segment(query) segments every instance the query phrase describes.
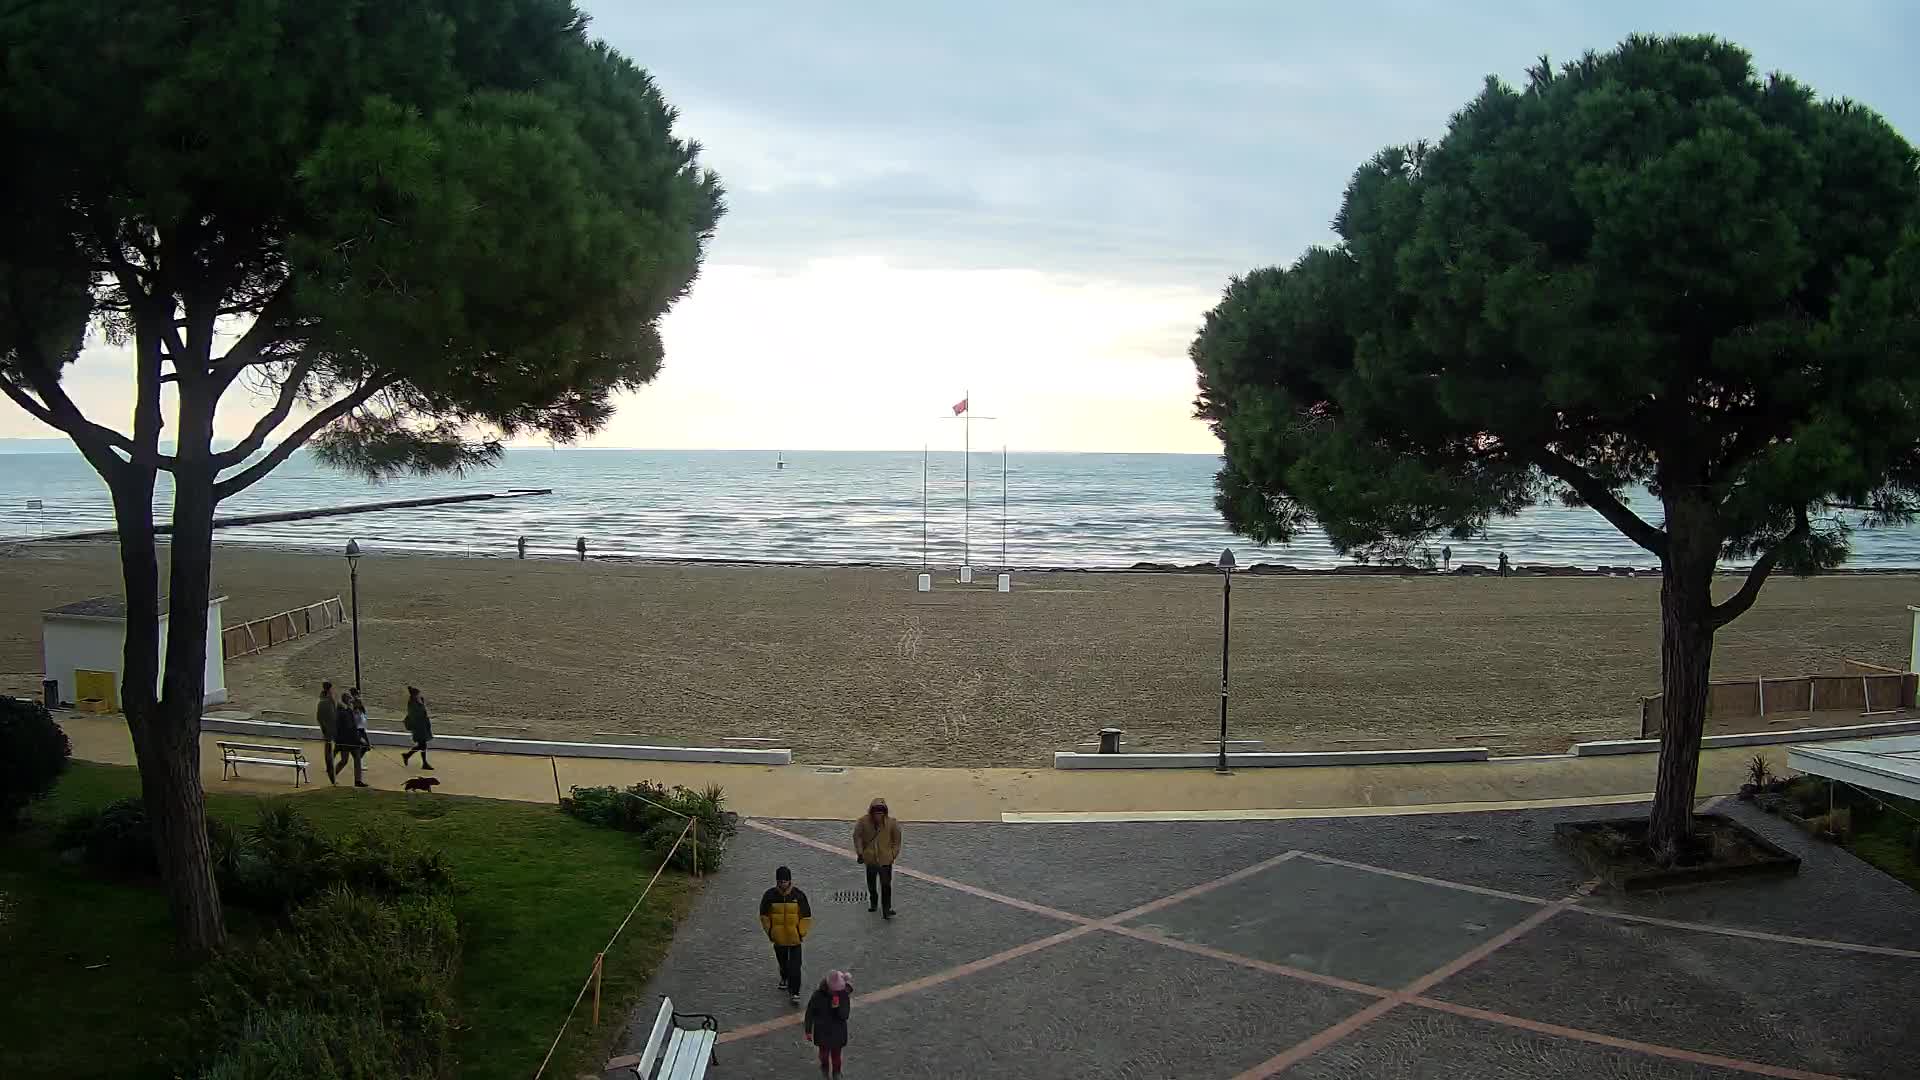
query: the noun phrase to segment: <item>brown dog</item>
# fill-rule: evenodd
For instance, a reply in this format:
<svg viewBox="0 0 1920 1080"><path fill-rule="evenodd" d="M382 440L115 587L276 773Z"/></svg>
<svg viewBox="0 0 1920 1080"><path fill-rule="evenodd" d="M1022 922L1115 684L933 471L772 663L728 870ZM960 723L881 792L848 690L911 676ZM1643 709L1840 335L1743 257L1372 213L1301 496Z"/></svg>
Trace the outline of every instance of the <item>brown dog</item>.
<svg viewBox="0 0 1920 1080"><path fill-rule="evenodd" d="M432 788L438 785L439 781L437 778L428 776L409 777L403 784L403 790L408 792L415 791L423 791L431 793Z"/></svg>

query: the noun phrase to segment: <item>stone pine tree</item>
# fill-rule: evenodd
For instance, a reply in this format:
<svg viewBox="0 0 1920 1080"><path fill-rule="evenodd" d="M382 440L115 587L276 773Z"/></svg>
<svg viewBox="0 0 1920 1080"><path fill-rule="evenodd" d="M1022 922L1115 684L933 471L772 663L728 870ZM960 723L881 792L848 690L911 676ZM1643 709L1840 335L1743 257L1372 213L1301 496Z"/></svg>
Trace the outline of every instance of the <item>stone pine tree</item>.
<svg viewBox="0 0 1920 1080"><path fill-rule="evenodd" d="M1748 610L1774 570L1808 573L1843 562L1853 525L1910 520L1920 491L1920 186L1914 149L1877 114L1851 101L1824 101L1787 76L1757 77L1748 53L1719 39L1635 37L1555 70L1543 58L1520 89L1491 78L1436 143L1387 148L1355 173L1334 222L1338 243L1233 281L1190 347L1201 380L1197 410L1225 443L1216 503L1231 527L1260 542L1284 542L1316 522L1339 550L1370 558L1406 558L1440 536L1463 538L1544 498L1591 508L1661 565L1662 756L1648 839L1664 858L1686 854L1715 631ZM1653 493L1663 512L1643 517L1621 495L1639 485ZM1726 560L1749 568L1715 599L1715 567Z"/></svg>
<svg viewBox="0 0 1920 1080"><path fill-rule="evenodd" d="M69 436L112 492L128 613L122 693L171 908L184 944L203 949L223 940L221 913L205 840L197 738L215 509L309 444L323 461L377 475L484 465L515 432L567 441L605 422L612 395L652 380L663 360L658 320L691 286L722 208L721 190L646 72L586 33L586 18L566 0L241 0L231 3L32 0L0 6L0 141L10 154L0 187L0 390L21 409ZM88 416L61 382L83 341L103 339L126 348L131 417ZM162 672L156 608L163 591L152 510L157 476L171 478L170 622ZM215 414L259 417L237 446L215 447Z"/></svg>

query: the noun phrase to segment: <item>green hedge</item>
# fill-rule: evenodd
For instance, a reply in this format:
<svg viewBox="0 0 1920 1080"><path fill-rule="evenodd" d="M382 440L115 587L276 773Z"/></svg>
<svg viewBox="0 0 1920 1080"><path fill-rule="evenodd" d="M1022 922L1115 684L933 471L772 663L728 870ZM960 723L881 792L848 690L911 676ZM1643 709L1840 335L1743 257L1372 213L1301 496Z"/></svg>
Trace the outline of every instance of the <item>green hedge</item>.
<svg viewBox="0 0 1920 1080"><path fill-rule="evenodd" d="M12 829L29 803L48 794L67 767L71 752L69 739L40 702L0 695L0 831Z"/></svg>
<svg viewBox="0 0 1920 1080"><path fill-rule="evenodd" d="M610 786L574 787L560 805L565 813L601 826L640 834L643 844L657 857L665 856L685 827L685 817L699 818L699 858L703 871L720 867L727 845L736 832L735 816L724 810L724 789L714 784L698 792L678 785L670 788L644 780L623 789ZM693 869L692 845L683 845L674 852L670 865L685 872Z"/></svg>
<svg viewBox="0 0 1920 1080"><path fill-rule="evenodd" d="M228 1039L209 1054L204 1080L384 1080L431 1080L452 1074L450 1050L455 1014L453 990L460 952L459 934L450 901L444 896L378 897L336 886L290 911L290 927L218 955L201 977L203 1006L199 1024L205 1031L227 1033Z"/></svg>

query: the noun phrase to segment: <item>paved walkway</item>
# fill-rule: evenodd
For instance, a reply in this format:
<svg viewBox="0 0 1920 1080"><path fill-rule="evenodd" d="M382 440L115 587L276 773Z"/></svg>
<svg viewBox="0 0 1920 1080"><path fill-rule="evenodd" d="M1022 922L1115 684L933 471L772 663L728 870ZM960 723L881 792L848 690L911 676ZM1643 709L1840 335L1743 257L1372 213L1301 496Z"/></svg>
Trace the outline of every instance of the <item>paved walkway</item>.
<svg viewBox="0 0 1920 1080"><path fill-rule="evenodd" d="M750 820L678 936L640 1013L649 1024L661 992L684 1010L716 1013L724 1030L713 1077L806 1077L815 1069L756 922L757 897L783 863L812 898L816 924L805 948L808 986L833 966L851 969L857 983L847 1075L1027 1078L1099 1077L1536 1078L1913 1077L1920 1044L1910 1008L1920 985L1920 896L1846 854L1734 803L1729 810L1805 858L1802 875L1786 881L1725 884L1627 900L1590 895L1580 866L1551 845L1553 823L1634 810L1584 808L1324 820L1082 824L909 824L896 883L898 919L869 915L841 822ZM630 1030L627 1053L645 1036Z"/></svg>
<svg viewBox="0 0 1920 1080"><path fill-rule="evenodd" d="M440 792L550 804L571 785L629 784L642 778L697 788L715 782L726 789L730 808L757 818L838 819L863 807L874 794L884 794L902 818L920 821L1002 821L1007 816L1116 814L1127 817L1198 813L1264 811L1279 815L1417 808L1438 811L1560 800L1647 797L1653 788L1656 755L1472 763L1247 769L1222 778L1207 770L1060 771L1047 768L878 768L799 765L778 767L464 753L434 750ZM59 719L73 741L75 757L107 763L134 764L130 735L122 718L63 712ZM217 740L247 741L249 736L206 733L202 735L202 776L209 790L292 793L288 769L250 768L242 780L223 780ZM1703 752L1700 795L1736 791L1752 749ZM369 784L393 790L418 771L400 763L400 747L375 747L366 757ZM320 742L303 742L323 787ZM1771 748L1768 755L1783 767L1785 748ZM295 741L274 737L263 741L289 745Z"/></svg>

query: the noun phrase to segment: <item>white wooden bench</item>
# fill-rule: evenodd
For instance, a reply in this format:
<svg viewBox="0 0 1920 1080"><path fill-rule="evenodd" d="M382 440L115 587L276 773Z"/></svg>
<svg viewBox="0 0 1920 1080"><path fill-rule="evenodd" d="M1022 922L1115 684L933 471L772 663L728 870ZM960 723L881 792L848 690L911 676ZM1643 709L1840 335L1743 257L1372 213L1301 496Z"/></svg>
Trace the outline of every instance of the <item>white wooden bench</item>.
<svg viewBox="0 0 1920 1080"><path fill-rule="evenodd" d="M700 1080L715 1061L714 1047L718 1034L717 1018L709 1014L684 1014L675 1012L670 998L664 998L644 1049L634 1067L635 1076L640 1080ZM682 1027L681 1021L700 1021L697 1027Z"/></svg>
<svg viewBox="0 0 1920 1080"><path fill-rule="evenodd" d="M223 767L223 778L238 778L240 765L244 764L286 767L294 770L296 787L307 777L308 764L301 747L222 741L215 743L222 753Z"/></svg>

